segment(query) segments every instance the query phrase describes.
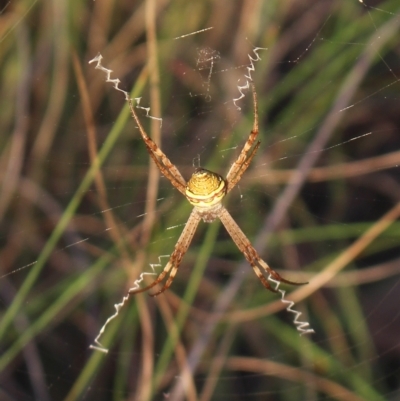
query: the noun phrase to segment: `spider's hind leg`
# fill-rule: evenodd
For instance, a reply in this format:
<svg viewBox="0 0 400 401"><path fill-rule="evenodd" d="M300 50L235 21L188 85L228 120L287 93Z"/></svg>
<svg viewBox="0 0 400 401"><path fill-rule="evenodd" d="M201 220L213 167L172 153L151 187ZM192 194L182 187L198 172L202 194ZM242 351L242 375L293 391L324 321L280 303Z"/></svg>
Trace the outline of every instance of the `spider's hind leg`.
<svg viewBox="0 0 400 401"><path fill-rule="evenodd" d="M253 247L248 245L246 250L244 254L246 258L252 267L255 273L265 288L273 292L278 292L278 285L274 289L268 280L285 283L291 285L299 285L308 284L301 282L301 283L288 280L279 275L276 271L269 267L269 265L261 258ZM259 266L269 275L268 279L264 275L260 269Z"/></svg>
<svg viewBox="0 0 400 401"><path fill-rule="evenodd" d="M168 289L171 285L173 281L178 270L178 267L180 263L180 259L179 261L176 261L166 282L161 289L154 293L149 293L150 296L154 297L159 295Z"/></svg>
<svg viewBox="0 0 400 401"><path fill-rule="evenodd" d="M152 296L156 296L160 294L170 287L179 267L180 264L192 240L197 227L201 219L200 215L194 208L175 246L174 252L171 255L167 264L157 278L149 285L143 288L129 290L129 294L135 294L143 292L152 288L161 282L167 275L169 272L169 276L166 282L160 290L150 295Z"/></svg>
<svg viewBox="0 0 400 401"><path fill-rule="evenodd" d="M147 286L142 288L134 289L129 290L128 294L132 295L147 291L148 290L152 288L162 281L169 272L171 269L173 265L172 260L171 262L172 256L170 260L167 264L163 270L159 275L152 283Z"/></svg>
<svg viewBox="0 0 400 401"><path fill-rule="evenodd" d="M260 270L257 265L252 262L250 262L251 265L255 273L263 285L266 289L276 293L278 292L275 288L274 289L265 277ZM246 258L247 260L247 256L245 254Z"/></svg>
<svg viewBox="0 0 400 401"><path fill-rule="evenodd" d="M282 282L286 284L293 285L304 285L309 283L307 282L295 282L285 279L274 270L268 266L268 265L265 261L260 258L257 261L260 266L275 280L279 282Z"/></svg>

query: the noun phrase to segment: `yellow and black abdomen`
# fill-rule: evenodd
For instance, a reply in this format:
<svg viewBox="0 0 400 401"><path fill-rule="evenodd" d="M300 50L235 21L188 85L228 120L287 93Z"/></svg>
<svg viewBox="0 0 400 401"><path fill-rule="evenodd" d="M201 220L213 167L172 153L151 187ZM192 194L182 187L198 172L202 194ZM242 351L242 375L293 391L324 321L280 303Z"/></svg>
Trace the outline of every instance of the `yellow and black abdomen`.
<svg viewBox="0 0 400 401"><path fill-rule="evenodd" d="M186 196L189 202L194 206L207 209L212 207L220 202L226 194L226 183L222 176L202 168L197 168L188 182L186 188Z"/></svg>

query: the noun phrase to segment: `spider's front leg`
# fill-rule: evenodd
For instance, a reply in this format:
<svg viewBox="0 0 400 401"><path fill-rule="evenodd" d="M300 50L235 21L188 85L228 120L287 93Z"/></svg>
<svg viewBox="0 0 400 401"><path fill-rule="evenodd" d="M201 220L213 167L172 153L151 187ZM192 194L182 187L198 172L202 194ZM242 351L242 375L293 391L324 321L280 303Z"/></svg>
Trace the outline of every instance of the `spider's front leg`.
<svg viewBox="0 0 400 401"><path fill-rule="evenodd" d="M231 191L240 180L242 176L249 166L258 149L260 145L260 141L257 142L253 148L253 146L257 138L259 132L258 121L258 105L256 91L253 83L251 83L251 87L253 96L254 114L253 127L251 132L243 148L238 157L234 162L231 167L226 177L227 185L227 193Z"/></svg>
<svg viewBox="0 0 400 401"><path fill-rule="evenodd" d="M184 195L185 195L186 182L178 169L169 159L165 154L157 145L147 134L144 129L135 110L132 100L129 97L127 100L133 117L139 129L140 134L146 146L147 151L157 166L161 173L170 181L173 186L177 189Z"/></svg>

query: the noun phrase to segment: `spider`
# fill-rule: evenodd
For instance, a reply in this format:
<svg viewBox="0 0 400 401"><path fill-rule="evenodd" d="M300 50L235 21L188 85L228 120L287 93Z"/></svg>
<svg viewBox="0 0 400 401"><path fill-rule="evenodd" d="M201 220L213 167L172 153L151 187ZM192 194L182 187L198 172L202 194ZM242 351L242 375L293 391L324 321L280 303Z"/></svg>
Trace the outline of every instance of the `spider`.
<svg viewBox="0 0 400 401"><path fill-rule="evenodd" d="M156 144L146 133L136 113L131 99L127 98L133 118L136 122L149 154L161 172L177 190L181 192L194 207L169 259L163 270L155 280L146 287L130 290L128 294L136 294L149 290L158 284L169 274L168 278L160 290L149 295L157 296L169 288L173 281L183 257L187 251L200 221L210 223L218 218L222 223L235 243L252 267L257 276L266 289L276 293L261 271L268 273L277 281L293 285L301 285L306 283L293 282L285 279L272 269L268 265L259 255L246 236L221 202L226 195L235 187L250 164L260 145L260 141L256 141L259 132L258 123L258 103L254 83L251 84L253 97L254 117L252 130L240 154L229 170L225 180L221 175L202 168L197 167L187 183L177 168Z"/></svg>

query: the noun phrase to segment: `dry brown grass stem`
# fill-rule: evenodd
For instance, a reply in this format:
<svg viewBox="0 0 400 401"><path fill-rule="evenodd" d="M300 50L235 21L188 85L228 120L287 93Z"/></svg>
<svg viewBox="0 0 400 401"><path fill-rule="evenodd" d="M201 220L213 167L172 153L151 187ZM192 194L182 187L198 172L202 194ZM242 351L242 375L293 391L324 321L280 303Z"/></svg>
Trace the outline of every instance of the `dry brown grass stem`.
<svg viewBox="0 0 400 401"><path fill-rule="evenodd" d="M229 350L234 340L237 333L237 325L230 325L225 332L222 340L218 350L216 351L215 356L211 361L211 366L207 369L208 371L207 377L204 385L202 391L199 401L207 401L212 400L216 386L217 386L220 374L224 367Z"/></svg>
<svg viewBox="0 0 400 401"><path fill-rule="evenodd" d="M26 146L27 132L29 125L28 113L31 90L31 70L28 68L21 68L19 82L16 97L15 110L14 129L10 137L10 143L6 146L10 149L2 152L0 162L0 168L2 172L0 176L1 183L0 200L0 221L1 221L17 189L23 164L23 155L26 150ZM16 33L19 64L22 66L29 64L30 52L28 33L25 26L21 25Z"/></svg>
<svg viewBox="0 0 400 401"><path fill-rule="evenodd" d="M376 172L381 170L388 169L400 164L400 151L398 151L370 158L364 160L339 164L331 166L314 168L309 172L307 179L308 182L319 182L338 179L342 179L360 176ZM261 174L257 169L250 172L247 177L244 177L244 182L251 184L261 184L266 185L287 183L294 172L294 170L269 170L267 174Z"/></svg>
<svg viewBox="0 0 400 401"><path fill-rule="evenodd" d="M225 368L236 371L243 371L262 374L283 379L301 384L308 383L316 386L319 391L324 393L336 400L345 401L363 401L363 399L341 385L331 380L318 376L313 373L305 371L299 368L274 362L269 360L243 357L233 357L226 360Z"/></svg>
<svg viewBox="0 0 400 401"><path fill-rule="evenodd" d="M194 401L198 400L197 392L193 374L192 373L187 360L186 348L180 339L179 331L176 323L176 319L172 312L171 307L164 296L154 298L161 313L169 334L173 343L175 344L175 356L177 364L179 367L179 374L181 377L180 381L183 383L185 394L188 401ZM163 383L161 380L161 387Z"/></svg>
<svg viewBox="0 0 400 401"><path fill-rule="evenodd" d="M42 167L42 163L46 158L51 148L62 113L66 97L68 84L68 59L69 55L68 51L69 47L67 41L67 30L66 7L67 3L62 1L49 4L49 8L55 7L48 12L54 13L53 26L54 24L53 35L52 50L54 54L52 78L52 83L47 108L32 150L32 158L35 162L33 174L34 178L40 181L43 174Z"/></svg>

